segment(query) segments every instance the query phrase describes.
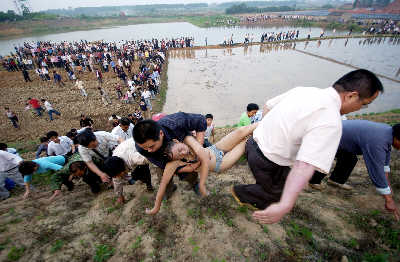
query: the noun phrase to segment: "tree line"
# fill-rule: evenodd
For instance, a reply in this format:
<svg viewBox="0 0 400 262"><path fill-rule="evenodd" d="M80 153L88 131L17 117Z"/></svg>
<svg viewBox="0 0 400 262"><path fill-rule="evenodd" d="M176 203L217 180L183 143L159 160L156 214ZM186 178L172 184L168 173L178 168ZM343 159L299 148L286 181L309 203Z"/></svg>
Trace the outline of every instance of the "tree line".
<svg viewBox="0 0 400 262"><path fill-rule="evenodd" d="M225 13L228 14L250 13L252 13L274 12L291 11L293 11L296 9L294 7L286 6L279 6L263 7L263 8L248 6L245 3L234 5L226 9Z"/></svg>
<svg viewBox="0 0 400 262"><path fill-rule="evenodd" d="M22 14L18 14L13 10L9 10L6 12L0 11L0 22L11 21L30 20L52 19L54 19L58 17L56 15L48 14L41 12L23 12Z"/></svg>

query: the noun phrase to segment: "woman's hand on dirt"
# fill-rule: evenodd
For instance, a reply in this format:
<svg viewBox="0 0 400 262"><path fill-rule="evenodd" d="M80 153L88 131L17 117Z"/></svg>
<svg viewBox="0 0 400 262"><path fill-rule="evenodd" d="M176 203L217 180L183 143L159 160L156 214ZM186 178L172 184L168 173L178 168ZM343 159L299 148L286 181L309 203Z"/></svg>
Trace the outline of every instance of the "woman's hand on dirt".
<svg viewBox="0 0 400 262"><path fill-rule="evenodd" d="M160 208L155 208L154 206L154 208L150 210L151 209L146 209L145 213L148 215L154 215L158 213L159 209Z"/></svg>

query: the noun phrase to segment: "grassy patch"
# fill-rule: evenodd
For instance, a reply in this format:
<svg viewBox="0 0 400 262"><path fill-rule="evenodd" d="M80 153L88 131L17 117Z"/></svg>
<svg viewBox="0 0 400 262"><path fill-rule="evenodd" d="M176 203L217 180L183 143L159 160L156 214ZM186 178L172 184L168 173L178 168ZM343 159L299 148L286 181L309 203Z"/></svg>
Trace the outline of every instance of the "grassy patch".
<svg viewBox="0 0 400 262"><path fill-rule="evenodd" d="M4 250L6 247L11 241L8 237L7 239L0 243L0 251Z"/></svg>
<svg viewBox="0 0 400 262"><path fill-rule="evenodd" d="M51 252L52 254L57 252L63 247L64 243L64 241L59 239L60 240L56 240L54 244L53 243L50 250L50 254Z"/></svg>
<svg viewBox="0 0 400 262"><path fill-rule="evenodd" d="M7 145L10 148L15 148L19 154L21 154L29 152L34 152L36 151L39 144L40 144L39 140L30 140L26 141L8 142Z"/></svg>
<svg viewBox="0 0 400 262"><path fill-rule="evenodd" d="M102 262L106 261L113 256L114 252L115 252L115 248L110 247L106 245L97 245L96 248L95 255L93 259L96 262Z"/></svg>
<svg viewBox="0 0 400 262"><path fill-rule="evenodd" d="M54 171L50 170L44 173L38 174L34 174L32 177L32 184L38 186L46 186L50 185L51 181L51 178L54 173Z"/></svg>
<svg viewBox="0 0 400 262"><path fill-rule="evenodd" d="M135 250L136 249L140 247L142 241L142 237L140 236L139 235L136 239L136 241L132 244L131 248Z"/></svg>
<svg viewBox="0 0 400 262"><path fill-rule="evenodd" d="M9 251L7 255L7 259L10 261L18 261L22 256L25 250L25 247L17 247L13 246L10 251Z"/></svg>

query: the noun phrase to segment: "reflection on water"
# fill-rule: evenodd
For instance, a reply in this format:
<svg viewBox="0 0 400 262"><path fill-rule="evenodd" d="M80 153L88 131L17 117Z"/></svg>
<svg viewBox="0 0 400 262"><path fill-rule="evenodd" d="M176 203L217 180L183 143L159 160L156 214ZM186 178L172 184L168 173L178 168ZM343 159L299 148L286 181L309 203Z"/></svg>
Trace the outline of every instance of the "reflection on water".
<svg viewBox="0 0 400 262"><path fill-rule="evenodd" d="M312 38L318 36L322 28L315 27L309 28L256 26L251 28L242 26L226 27L219 27L201 28L185 22L177 23L164 23L144 24L121 26L110 28L63 33L17 38L19 39L3 40L0 41L0 54L5 55L12 51L15 45L20 45L24 42L51 41L59 42L62 41L78 41L82 40L93 41L103 40L109 42L117 42L127 40L135 40L156 38L161 39L165 38L194 37L194 45L199 46L205 45L206 40L208 45L213 45L222 44L224 39L231 39L235 43L243 43L246 34L254 35L254 41L260 41L261 35L267 32L273 32L277 33L291 31L299 29L299 38L304 38L310 33ZM338 32L326 31L326 35L340 35L346 32Z"/></svg>
<svg viewBox="0 0 400 262"><path fill-rule="evenodd" d="M293 49L303 50L305 48L309 52L339 60L343 59L349 62L363 61L360 67L375 68L394 68L394 73L400 75L399 62L392 57L398 57L398 46L388 39L379 41L373 40L359 43L360 39L348 39L346 45L346 39L314 41L282 44L268 44L231 48L219 49L179 50L172 51L169 58L168 75L168 90L164 112L169 113L180 111L214 114L215 123L219 126L237 123L241 113L245 111L247 104L253 102L261 106L268 99L297 86L314 86L323 88L331 86L336 80L353 69L343 65L298 52ZM377 98L369 107L360 112L379 112L398 107L400 98L400 89L398 83L381 78L385 88L385 93Z"/></svg>
<svg viewBox="0 0 400 262"><path fill-rule="evenodd" d="M364 38L358 39L354 38L348 39L333 39L320 41L300 42L298 43L297 48L301 50L306 50L310 53L329 58L334 59L341 62L359 67L368 69L374 72L394 78L400 79L399 76L398 71L400 67L400 47L400 38Z"/></svg>

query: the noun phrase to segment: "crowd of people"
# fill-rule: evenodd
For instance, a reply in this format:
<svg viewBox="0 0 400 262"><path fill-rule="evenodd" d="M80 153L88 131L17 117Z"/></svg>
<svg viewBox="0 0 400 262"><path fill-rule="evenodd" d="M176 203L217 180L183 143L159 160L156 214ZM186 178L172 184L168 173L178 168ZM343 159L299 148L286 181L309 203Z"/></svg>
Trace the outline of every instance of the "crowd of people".
<svg viewBox="0 0 400 262"><path fill-rule="evenodd" d="M378 95L384 91L381 81L371 71L360 69L346 74L326 89L299 87L266 101L261 110L257 104L250 103L240 118L239 127L218 141L214 140L213 114L204 115L180 112L168 115L162 114L144 117L138 112L125 116L112 115L109 120L113 128L111 132L96 130L94 120L81 114L80 129L72 129L61 137L56 130L50 130L43 136L34 160L23 160L13 148L1 143L0 158L0 197L4 199L10 196L9 189L13 186L25 186L24 199L32 196L31 184L35 175L52 170L49 203L63 196L63 185L70 191L74 189L75 179L82 179L95 194L113 187L118 203L125 204L124 185L133 185L140 181L145 184L147 191L154 192L152 174L149 167L150 162L163 170L153 207L144 211L149 215L155 215L160 211L163 199L169 199L177 188L172 179L174 175L189 183L195 194L206 198L208 194L206 182L210 171L216 173L229 169L245 154L256 184L239 184L231 188L232 195L238 204L256 210L252 217L262 223L276 223L293 208L300 192L308 184L317 190L324 190L321 181L329 172L336 154L337 163L327 184L346 190L352 190L346 183L357 161L357 155L363 155L371 180L385 200L385 208L399 220L400 214L394 201L389 179L391 147L400 149L400 124L392 126L360 120L342 120L341 115L356 111L373 102ZM33 107L39 101L27 101ZM41 114L41 109L35 107L37 114ZM13 111L7 111L12 118Z"/></svg>
<svg viewBox="0 0 400 262"><path fill-rule="evenodd" d="M256 24L263 23L261 24L267 23L280 22L284 22L300 20L311 21L316 21L321 19L315 16L301 15L274 15L268 14L270 15L262 14L258 14L254 15L240 16L240 23L245 24Z"/></svg>

